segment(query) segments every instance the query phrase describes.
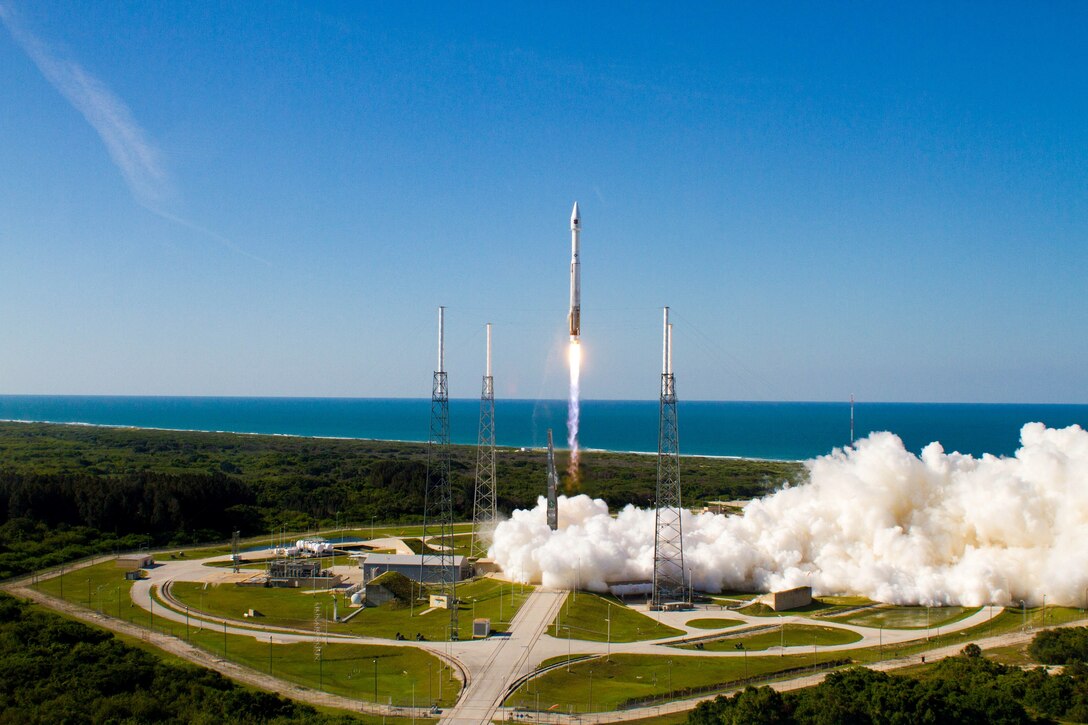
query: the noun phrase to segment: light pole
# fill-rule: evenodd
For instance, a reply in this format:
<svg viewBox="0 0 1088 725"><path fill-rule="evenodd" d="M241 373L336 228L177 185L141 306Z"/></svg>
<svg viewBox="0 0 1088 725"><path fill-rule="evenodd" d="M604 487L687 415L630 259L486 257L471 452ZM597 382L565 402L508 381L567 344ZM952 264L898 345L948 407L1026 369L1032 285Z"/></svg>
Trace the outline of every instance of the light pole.
<svg viewBox="0 0 1088 725"><path fill-rule="evenodd" d="M589 701L588 712L593 712L592 699L592 692L593 674L593 670L589 670Z"/></svg>
<svg viewBox="0 0 1088 725"><path fill-rule="evenodd" d="M1046 625L1046 600L1047 596L1045 593L1043 597L1042 616L1042 626L1045 627Z"/></svg>
<svg viewBox="0 0 1088 725"><path fill-rule="evenodd" d="M269 635L269 674L272 675L273 663L273 640L272 635Z"/></svg>
<svg viewBox="0 0 1088 725"><path fill-rule="evenodd" d="M189 608L190 607L186 606L186 639L188 642L190 638L189 617Z"/></svg>
<svg viewBox="0 0 1088 725"><path fill-rule="evenodd" d="M378 701L377 678L378 669L377 666L378 661L376 657L373 660L373 698L375 703L379 702Z"/></svg>
<svg viewBox="0 0 1088 725"><path fill-rule="evenodd" d="M374 538L375 528L374 530L375 523L375 519L376 517L372 515L371 520L371 540L375 539Z"/></svg>
<svg viewBox="0 0 1088 725"><path fill-rule="evenodd" d="M606 661L610 663L610 638L611 616L611 601L608 604L608 615L606 619Z"/></svg>
<svg viewBox="0 0 1088 725"><path fill-rule="evenodd" d="M1025 600L1021 599L1020 602L1022 609L1022 631L1026 631L1026 605Z"/></svg>

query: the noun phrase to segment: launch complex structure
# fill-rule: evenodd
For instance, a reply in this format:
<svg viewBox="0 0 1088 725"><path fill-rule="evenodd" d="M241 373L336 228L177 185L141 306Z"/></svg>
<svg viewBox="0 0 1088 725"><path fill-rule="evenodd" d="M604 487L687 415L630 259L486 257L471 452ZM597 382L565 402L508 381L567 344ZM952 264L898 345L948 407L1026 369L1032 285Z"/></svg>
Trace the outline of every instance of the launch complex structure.
<svg viewBox="0 0 1088 725"><path fill-rule="evenodd" d="M659 391L659 416L654 558L651 609L676 609L690 606L690 574L684 564L676 386L672 366L672 326L669 320L669 307L664 307L662 369ZM453 572L453 515L450 470L448 384L444 364L444 307L439 307L439 342L438 365L433 380L422 560L437 559L442 572ZM495 404L492 370L492 325L486 325L486 365L482 383L473 514L473 528L470 553L478 558L486 555L497 521L496 499ZM580 243L581 219L579 207L575 201L570 218L571 244L569 332L572 349L571 365L578 365L581 326ZM552 433L549 428L547 451L547 524L553 532L559 528L558 495L559 477L556 471ZM438 584L451 603L456 602L456 580L448 577ZM450 639L457 639L457 608L450 606ZM572 446L572 465L576 459L576 448Z"/></svg>

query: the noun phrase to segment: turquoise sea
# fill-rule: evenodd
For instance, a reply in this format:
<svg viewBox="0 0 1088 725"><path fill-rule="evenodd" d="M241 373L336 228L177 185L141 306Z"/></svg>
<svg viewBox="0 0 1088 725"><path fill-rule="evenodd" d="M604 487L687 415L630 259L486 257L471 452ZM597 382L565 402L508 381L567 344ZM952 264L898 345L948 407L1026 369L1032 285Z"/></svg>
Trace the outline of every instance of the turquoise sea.
<svg viewBox="0 0 1088 725"><path fill-rule="evenodd" d="M0 419L76 423L170 429L416 441L426 441L429 429L430 400L414 399L65 396L0 396ZM680 401L678 408L681 454L797 460L820 455L849 442L849 403ZM1077 424L1088 428L1088 405L860 403L855 407L855 428L858 438L871 431L889 430L900 436L909 450L916 452L931 441L940 441L946 450L974 454L1011 455L1019 446L1019 429L1025 422L1040 421L1054 428ZM581 445L585 448L619 451L656 452L659 403L655 401L590 401L582 401ZM547 428L554 428L556 445L566 446L567 401L500 400L496 402L496 440L502 446L539 447L545 445ZM472 445L477 439L479 400L471 399L450 402L452 442Z"/></svg>

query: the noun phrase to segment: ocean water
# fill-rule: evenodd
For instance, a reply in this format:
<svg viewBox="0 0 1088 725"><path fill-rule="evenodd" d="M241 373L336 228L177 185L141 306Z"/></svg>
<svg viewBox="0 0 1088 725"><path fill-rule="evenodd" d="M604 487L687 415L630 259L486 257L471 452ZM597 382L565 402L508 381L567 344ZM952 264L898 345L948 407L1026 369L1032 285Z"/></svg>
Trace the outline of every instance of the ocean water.
<svg viewBox="0 0 1088 725"><path fill-rule="evenodd" d="M0 419L74 423L170 429L415 441L426 441L429 429L430 400L422 399L270 398L83 396L0 396ZM850 403L679 401L678 410L681 454L797 460L821 455L850 442ZM860 403L855 406L855 431L858 438L872 431L892 431L901 437L908 449L916 452L932 441L940 441L946 450L974 454L1012 455L1019 446L1019 429L1025 422L1040 421L1051 427L1088 426L1088 405ZM656 452L658 408L657 401L582 401L582 447L615 451ZM556 445L566 445L566 401L497 400L496 405L496 441L502 446L543 447L548 427L554 429ZM450 401L451 438L454 443L473 444L477 439L479 400Z"/></svg>

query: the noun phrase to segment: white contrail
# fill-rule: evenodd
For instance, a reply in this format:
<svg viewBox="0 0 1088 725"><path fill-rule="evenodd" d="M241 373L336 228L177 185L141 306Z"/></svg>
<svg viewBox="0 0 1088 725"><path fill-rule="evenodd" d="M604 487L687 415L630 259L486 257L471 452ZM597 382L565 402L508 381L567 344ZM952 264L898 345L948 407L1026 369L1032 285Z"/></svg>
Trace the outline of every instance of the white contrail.
<svg viewBox="0 0 1088 725"><path fill-rule="evenodd" d="M133 116L127 104L103 83L74 60L61 58L42 41L23 26L14 10L8 4L0 3L0 19L14 40L27 54L50 84L82 115L99 136L134 197L139 204L160 217L204 234L234 251L266 264L265 260L242 249L227 238L166 210L175 196L172 181L162 162L162 154Z"/></svg>
<svg viewBox="0 0 1088 725"><path fill-rule="evenodd" d="M99 80L74 61L59 58L38 38L22 26L13 10L6 5L0 3L0 18L15 41L28 55L51 85L80 112L101 138L108 152L133 194L141 204L151 209L166 200L171 194L169 177L162 165L160 152L149 140L146 133L135 120L126 104Z"/></svg>
<svg viewBox="0 0 1088 725"><path fill-rule="evenodd" d="M1042 600L1068 606L1085 607L1088 583L1088 433L1077 426L1054 430L1034 422L1021 428L1022 446L1013 457L972 456L946 452L933 442L917 456L905 450L898 436L876 432L853 446L807 462L809 480L750 503L741 515L683 514L684 552L697 589L713 592L726 588L765 591L810 584L818 594L859 594L884 602L927 605L1040 604ZM496 529L490 554L510 577L557 587L571 587L580 570L581 585L603 591L606 582L650 579L653 570L654 510L627 507L612 518L605 503L583 495L559 500L559 531L548 530L542 502L532 511L517 511Z"/></svg>

